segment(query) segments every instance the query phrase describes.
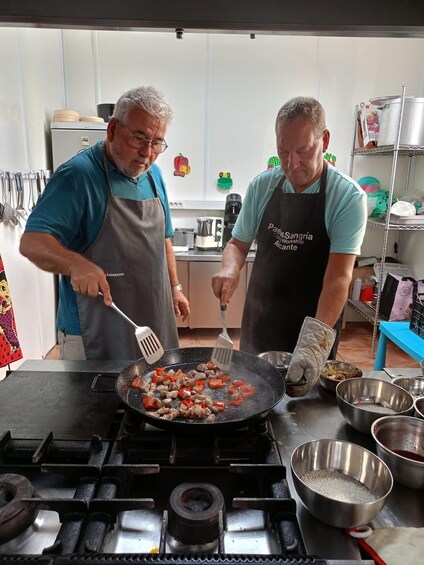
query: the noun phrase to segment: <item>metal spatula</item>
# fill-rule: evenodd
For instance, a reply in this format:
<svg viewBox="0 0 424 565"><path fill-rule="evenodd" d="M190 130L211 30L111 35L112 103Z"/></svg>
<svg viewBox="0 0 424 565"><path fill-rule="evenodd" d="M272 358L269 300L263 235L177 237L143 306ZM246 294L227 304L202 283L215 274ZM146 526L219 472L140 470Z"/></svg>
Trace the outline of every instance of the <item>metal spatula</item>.
<svg viewBox="0 0 424 565"><path fill-rule="evenodd" d="M138 326L112 302L111 307L117 312L129 323L135 328L135 336L143 356L149 364L153 364L161 358L164 352L164 350L158 338L149 326Z"/></svg>
<svg viewBox="0 0 424 565"><path fill-rule="evenodd" d="M226 310L227 306L225 304L221 306L221 317L222 331L219 335L214 349L212 353L211 360L214 364L224 371L228 371L230 367L233 353L234 344L228 334L226 327Z"/></svg>

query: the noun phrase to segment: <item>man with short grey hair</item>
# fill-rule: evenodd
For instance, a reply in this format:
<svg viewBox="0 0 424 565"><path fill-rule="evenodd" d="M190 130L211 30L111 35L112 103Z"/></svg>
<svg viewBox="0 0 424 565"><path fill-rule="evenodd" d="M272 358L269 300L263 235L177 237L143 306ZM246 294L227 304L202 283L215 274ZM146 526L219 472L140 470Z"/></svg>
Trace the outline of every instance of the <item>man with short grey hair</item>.
<svg viewBox="0 0 424 565"><path fill-rule="evenodd" d="M237 286L240 272L253 240L257 241L257 251L250 280L242 321L240 350L255 354L275 350L293 353L287 377L289 384L286 394L303 397L317 380L336 338L333 328L339 319L347 298L355 257L359 252L365 231L367 214L366 195L352 179L326 163L323 156L329 146L330 134L326 126L324 109L315 98L298 97L288 101L278 112L276 123L277 149L281 164L260 174L250 183L231 238L224 251L221 271L211 280L214 293L224 305L229 301Z"/></svg>
<svg viewBox="0 0 424 565"><path fill-rule="evenodd" d="M133 360L141 356L133 327L123 320L110 308L112 301L139 325L152 327L165 349L179 347L175 315L189 316L189 305L177 277L176 263L171 242L173 231L165 183L155 161L167 148L165 134L174 111L155 87L142 86L125 92L119 99L107 127L107 138L62 164L52 176L29 219L21 240L20 251L41 269L61 275L57 324L62 359L107 359Z"/></svg>

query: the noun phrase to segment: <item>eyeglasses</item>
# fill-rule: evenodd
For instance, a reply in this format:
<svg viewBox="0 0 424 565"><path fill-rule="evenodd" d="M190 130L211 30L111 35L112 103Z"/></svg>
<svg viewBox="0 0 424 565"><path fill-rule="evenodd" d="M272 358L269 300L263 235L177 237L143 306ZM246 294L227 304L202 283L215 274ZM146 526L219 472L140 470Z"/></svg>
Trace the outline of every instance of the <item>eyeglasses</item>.
<svg viewBox="0 0 424 565"><path fill-rule="evenodd" d="M120 124L130 131L132 136L131 145L135 148L139 149L143 149L149 145L151 146L152 150L155 154L159 154L164 152L168 146L165 141L155 140L148 140L145 136L141 135L137 135L124 123L120 120L117 120Z"/></svg>

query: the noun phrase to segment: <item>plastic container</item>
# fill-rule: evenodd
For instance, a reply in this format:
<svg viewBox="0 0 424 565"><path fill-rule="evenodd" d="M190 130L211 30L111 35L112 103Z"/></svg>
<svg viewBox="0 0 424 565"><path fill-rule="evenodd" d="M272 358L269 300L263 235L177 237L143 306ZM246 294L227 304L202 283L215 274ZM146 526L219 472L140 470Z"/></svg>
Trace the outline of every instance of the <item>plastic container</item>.
<svg viewBox="0 0 424 565"><path fill-rule="evenodd" d="M359 300L360 298L361 291L362 287L362 279L358 277L355 280L353 283L352 292L352 299L355 300Z"/></svg>

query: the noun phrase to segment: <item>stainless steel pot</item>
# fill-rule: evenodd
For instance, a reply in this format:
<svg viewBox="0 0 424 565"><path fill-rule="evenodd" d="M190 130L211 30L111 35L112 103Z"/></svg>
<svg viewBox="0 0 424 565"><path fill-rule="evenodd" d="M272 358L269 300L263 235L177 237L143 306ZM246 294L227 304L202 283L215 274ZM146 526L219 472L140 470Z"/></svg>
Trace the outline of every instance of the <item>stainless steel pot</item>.
<svg viewBox="0 0 424 565"><path fill-rule="evenodd" d="M412 97L405 97L399 145L413 145L424 146L424 98ZM379 125L378 146L394 145L398 129L401 105L401 98L397 96L388 96L369 100L372 104L376 106L382 111L379 118Z"/></svg>

